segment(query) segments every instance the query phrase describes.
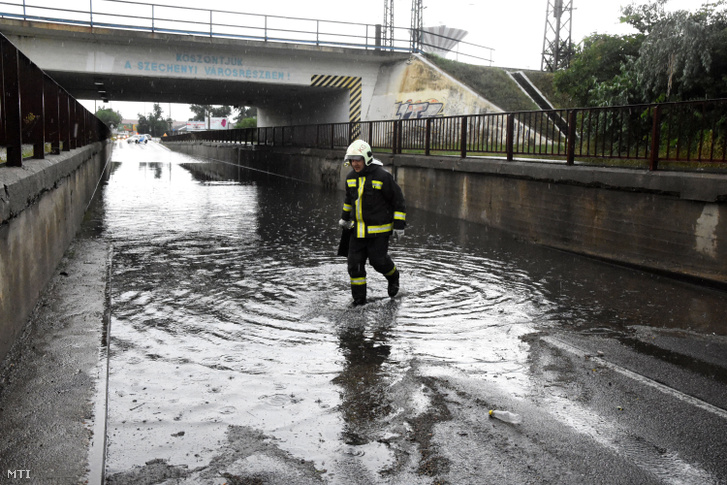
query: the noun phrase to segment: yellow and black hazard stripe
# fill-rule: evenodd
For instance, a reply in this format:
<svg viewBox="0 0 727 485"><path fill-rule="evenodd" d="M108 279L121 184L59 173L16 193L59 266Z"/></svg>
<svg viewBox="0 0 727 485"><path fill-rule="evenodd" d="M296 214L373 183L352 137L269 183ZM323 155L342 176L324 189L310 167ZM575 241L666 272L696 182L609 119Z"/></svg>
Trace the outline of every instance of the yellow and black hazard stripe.
<svg viewBox="0 0 727 485"><path fill-rule="evenodd" d="M351 141L359 138L361 131L360 123L361 119L362 103L362 78L355 76L312 75L311 78L311 86L345 89L348 89L350 98L349 113L349 120L352 124L351 137Z"/></svg>

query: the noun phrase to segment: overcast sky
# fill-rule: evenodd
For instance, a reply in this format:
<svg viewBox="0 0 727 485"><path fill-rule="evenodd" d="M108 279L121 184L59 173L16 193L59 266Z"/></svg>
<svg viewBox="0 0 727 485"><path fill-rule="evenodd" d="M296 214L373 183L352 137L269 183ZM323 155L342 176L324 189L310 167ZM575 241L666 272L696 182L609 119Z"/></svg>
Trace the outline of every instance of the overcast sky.
<svg viewBox="0 0 727 485"><path fill-rule="evenodd" d="M423 22L425 27L443 25L467 31L466 42L491 48L492 66L540 69L548 0L424 0ZM384 0L358 2L339 0L267 0L260 2L232 0L156 0L142 3L171 5L291 17L314 18L357 23L382 24L384 15ZM632 32L619 21L621 7L633 3L629 0L573 0L572 39L576 44L592 33L626 34ZM152 111L153 103L125 103L112 101L109 106L126 118L136 118L138 113L148 114ZM411 0L395 0L394 8L395 26L405 28L411 25ZM186 120L191 114L185 105L163 104L164 117L171 115L176 120ZM669 0L670 10L683 9L694 11L708 0ZM88 8L89 0L65 0L64 8ZM89 109L94 110L103 106L101 102L82 102ZM84 7L69 7L75 3ZM103 0L90 0L98 2L100 7ZM634 2L642 4L646 0Z"/></svg>

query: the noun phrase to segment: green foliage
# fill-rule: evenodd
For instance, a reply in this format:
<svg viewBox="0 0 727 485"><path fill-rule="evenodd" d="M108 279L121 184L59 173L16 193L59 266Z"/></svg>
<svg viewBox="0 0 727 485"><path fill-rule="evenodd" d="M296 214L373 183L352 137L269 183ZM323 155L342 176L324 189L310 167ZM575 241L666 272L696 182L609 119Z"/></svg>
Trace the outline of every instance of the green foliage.
<svg viewBox="0 0 727 485"><path fill-rule="evenodd" d="M700 97L704 90L700 88L701 78L708 78L712 62L709 27L698 18L682 10L663 18L652 27L640 50L639 57L634 66L642 86L643 94L646 99L669 99L673 91L678 98Z"/></svg>
<svg viewBox="0 0 727 485"><path fill-rule="evenodd" d="M220 106L206 105L190 105L189 108L195 115L190 121L206 121L207 117L228 117L232 112L232 108L227 105Z"/></svg>
<svg viewBox="0 0 727 485"><path fill-rule="evenodd" d="M95 114L105 125L111 129L117 128L121 124L122 120L122 116L119 112L108 109L98 109Z"/></svg>
<svg viewBox="0 0 727 485"><path fill-rule="evenodd" d="M242 121L249 118L255 118L255 127L256 125L257 109L253 107L245 106L235 106L234 109L238 112L234 120L238 125Z"/></svg>
<svg viewBox="0 0 727 485"><path fill-rule="evenodd" d="M523 71L527 77L556 109L565 108L573 106L573 100L567 95L558 91L555 89L554 80L555 75L553 72L545 71Z"/></svg>
<svg viewBox="0 0 727 485"><path fill-rule="evenodd" d="M621 98L628 97L624 90L631 84L629 79L628 68L638 56L638 52L641 44L642 36L615 36L603 34L595 34L589 37L585 38L574 56L570 66L567 70L559 71L554 75L554 85L557 92L572 99L576 106L598 106L606 104L602 98L604 92L613 91L620 93ZM610 87L602 86L618 78L618 86ZM628 100L622 99L622 103Z"/></svg>
<svg viewBox="0 0 727 485"><path fill-rule="evenodd" d="M165 120L162 117L162 110L159 104L155 103L153 106L153 112L145 116L141 114L138 114L139 118L137 128L138 132L144 134L150 134L155 137L160 137L165 133L170 130L172 120L169 118Z"/></svg>
<svg viewBox="0 0 727 485"><path fill-rule="evenodd" d="M634 35L626 36L594 35L586 38L579 47L569 68L556 74L554 83L558 92L573 99L577 106L606 106L726 97L727 93L727 14L724 9L726 0L704 5L695 13L684 11L667 12L664 7L669 0L657 0L643 5L630 5L622 10L622 22L628 23L639 32Z"/></svg>
<svg viewBox="0 0 727 485"><path fill-rule="evenodd" d="M238 129L243 128L253 128L257 127L257 118L255 117L251 117L249 118L245 118L241 120L237 121L237 122L234 127L234 128Z"/></svg>
<svg viewBox="0 0 727 485"><path fill-rule="evenodd" d="M432 54L426 54L427 59L505 111L538 110L537 106L518 86L508 75L506 71L500 68L477 66L446 59Z"/></svg>

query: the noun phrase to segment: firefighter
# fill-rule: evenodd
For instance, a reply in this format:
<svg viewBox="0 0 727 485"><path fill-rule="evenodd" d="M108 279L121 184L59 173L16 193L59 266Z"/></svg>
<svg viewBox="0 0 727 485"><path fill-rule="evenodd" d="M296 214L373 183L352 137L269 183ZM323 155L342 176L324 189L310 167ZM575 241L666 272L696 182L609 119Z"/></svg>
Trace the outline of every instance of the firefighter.
<svg viewBox="0 0 727 485"><path fill-rule="evenodd" d="M346 193L339 225L349 232L347 259L347 266L350 279L354 306L366 304L367 286L365 266L367 259L375 270L385 276L388 282L388 295L393 298L399 291L400 273L388 253L389 239L393 233L396 239L403 237L406 220L405 200L401 189L391 174L384 169L382 163L374 158L370 145L361 140L356 140L348 147L345 157L346 165L351 165L352 169L346 179Z"/></svg>

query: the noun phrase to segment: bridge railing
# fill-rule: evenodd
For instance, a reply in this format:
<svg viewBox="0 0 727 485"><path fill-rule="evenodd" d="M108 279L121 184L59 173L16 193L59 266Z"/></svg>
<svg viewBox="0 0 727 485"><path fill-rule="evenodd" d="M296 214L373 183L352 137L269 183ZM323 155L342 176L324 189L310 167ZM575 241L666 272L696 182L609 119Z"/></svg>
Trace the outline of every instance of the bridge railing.
<svg viewBox="0 0 727 485"><path fill-rule="evenodd" d="M727 99L714 99L704 101L634 105L603 108L588 108L500 113L327 124L284 126L195 132L166 137L165 141L197 142L202 141L244 143L260 145L343 149L356 137L368 142L375 152L412 153L425 155L452 155L462 157L501 157L509 161L520 160L550 163L612 165L656 170L662 168L692 170L727 169Z"/></svg>
<svg viewBox="0 0 727 485"><path fill-rule="evenodd" d="M247 13L243 12L157 4L126 0L88 0L82 9L52 6L46 1L17 0L13 1L0 1L0 17L25 20L118 29L198 36L228 38L268 42L288 43L408 52L434 47L421 41L422 34L412 35L412 28L393 27L392 39L383 39L382 25ZM457 43L457 55L476 61L492 62L491 58L493 49L432 33L427 33L434 41L449 40Z"/></svg>
<svg viewBox="0 0 727 485"><path fill-rule="evenodd" d="M91 113L24 55L0 33L0 78L3 88L0 99L0 163L9 166L21 166L24 158L44 159L46 153L59 154L110 137L110 131L95 115Z"/></svg>

